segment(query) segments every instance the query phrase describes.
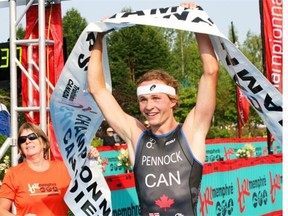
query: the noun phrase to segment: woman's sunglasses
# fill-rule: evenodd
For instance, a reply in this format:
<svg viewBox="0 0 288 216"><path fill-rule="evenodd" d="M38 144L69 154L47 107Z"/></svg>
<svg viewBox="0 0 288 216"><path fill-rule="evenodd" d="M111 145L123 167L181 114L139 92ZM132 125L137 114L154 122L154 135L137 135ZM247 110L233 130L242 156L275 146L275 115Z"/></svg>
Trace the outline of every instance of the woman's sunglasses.
<svg viewBox="0 0 288 216"><path fill-rule="evenodd" d="M36 140L38 137L39 136L35 133L31 133L26 136L20 136L18 139L18 143L19 145L25 142L26 142L27 138L31 141L34 140Z"/></svg>

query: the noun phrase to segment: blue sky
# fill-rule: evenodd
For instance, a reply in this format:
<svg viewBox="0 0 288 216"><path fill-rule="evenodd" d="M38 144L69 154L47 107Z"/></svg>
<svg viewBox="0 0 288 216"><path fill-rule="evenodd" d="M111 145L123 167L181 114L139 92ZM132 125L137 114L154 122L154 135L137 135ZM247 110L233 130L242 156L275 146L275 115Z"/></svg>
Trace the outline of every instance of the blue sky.
<svg viewBox="0 0 288 216"><path fill-rule="evenodd" d="M253 33L258 34L261 32L260 25L259 4L259 0L197 0L197 4L201 5L218 27L223 34L227 36L229 27L233 21L235 27L238 34L240 43L241 43L246 39L246 35L249 30ZM155 1L149 0L71 0L71 1L62 1L62 15L65 15L66 11L73 7L79 11L82 17L86 19L88 23L100 20L101 18L109 16L121 11L125 7L130 7L134 10L157 8L158 7L175 6L184 1L170 0L159 0ZM9 8L0 8L0 24L1 28L0 35L0 42L6 42L9 36ZM24 8L23 6L17 6L17 13L18 17L23 12ZM6 1L4 0L0 0L0 3ZM23 24L25 27L25 18Z"/></svg>

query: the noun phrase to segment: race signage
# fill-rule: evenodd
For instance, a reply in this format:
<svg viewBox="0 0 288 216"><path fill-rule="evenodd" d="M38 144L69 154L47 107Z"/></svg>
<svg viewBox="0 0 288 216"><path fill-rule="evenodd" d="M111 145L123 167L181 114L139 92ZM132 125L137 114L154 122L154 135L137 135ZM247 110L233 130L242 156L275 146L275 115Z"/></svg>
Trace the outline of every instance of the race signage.
<svg viewBox="0 0 288 216"><path fill-rule="evenodd" d="M87 31L100 31L101 27L103 31L109 31L123 28L138 24L143 25L148 25L196 32L201 33L209 34L211 40L215 51L219 59L235 83L239 88L262 119L266 126L276 139L278 143L282 145L282 129L283 125L282 106L282 95L267 79L241 52L238 48L221 33L214 22L210 18L206 12L199 6L195 9L189 9L178 6L171 7L120 13L116 14L102 22L91 24L87 27Z"/></svg>
<svg viewBox="0 0 288 216"><path fill-rule="evenodd" d="M198 215L202 216L219 215L227 216L242 215L281 215L283 202L282 201L283 187L282 164L282 154L276 155L269 155L256 158L250 158L240 159L229 162L220 162L208 163L204 165L203 174L203 178L201 184L201 190L199 196L197 209Z"/></svg>
<svg viewBox="0 0 288 216"><path fill-rule="evenodd" d="M208 34L212 42L215 52L222 63L235 83L241 90L261 117L266 125L274 136L278 143L282 144L282 96L275 88L241 52L219 31L217 27L203 9L199 6L195 9L186 9L179 6L138 11L123 13L118 13L102 22L92 23L87 26L82 33L66 63L52 96L50 103L50 110L53 124L63 159L69 169L70 173L73 178L65 199L70 207L74 207L73 213L77 212L76 215L95 215L99 214L108 215L112 212L108 192L106 197L104 192L107 188L102 181L102 173L97 173L97 169L92 169L87 162L87 152L91 141L103 119L101 112L89 93L87 93L87 70L89 59L91 49L97 36L97 32L107 32L135 25L148 25L189 31ZM106 41L104 37L103 44L103 63L107 87L111 89L111 83L107 52ZM103 183L103 188L100 187L100 182Z"/></svg>
<svg viewBox="0 0 288 216"><path fill-rule="evenodd" d="M50 111L55 133L62 157L69 171L72 180L65 196L65 200L71 211L78 216L101 215L105 216L112 215L111 194L110 190L101 171L97 161L88 159L87 154L89 150L90 144L95 134L103 119L101 112L90 95L87 91L86 80L87 64L89 60L89 54L95 40L96 35L92 33L88 34L85 30L79 38L67 61L50 100ZM107 77L108 83L111 83L109 75Z"/></svg>

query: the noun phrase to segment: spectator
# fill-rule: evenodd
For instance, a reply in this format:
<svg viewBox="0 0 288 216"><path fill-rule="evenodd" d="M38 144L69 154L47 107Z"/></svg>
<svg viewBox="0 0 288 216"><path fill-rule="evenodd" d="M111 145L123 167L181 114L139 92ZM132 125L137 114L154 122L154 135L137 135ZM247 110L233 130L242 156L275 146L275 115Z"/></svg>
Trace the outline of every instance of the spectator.
<svg viewBox="0 0 288 216"><path fill-rule="evenodd" d="M0 188L0 215L12 215L10 212L13 203L16 207L17 215L37 216L44 215L57 216L68 215L68 207L63 199L71 180L70 176L63 161L49 160L47 158L50 145L48 138L41 128L31 123L23 123L19 129L18 136L18 147L24 161L16 166L10 167L4 177L2 186ZM89 152L89 159L98 156L99 154L96 148L91 148Z"/></svg>
<svg viewBox="0 0 288 216"><path fill-rule="evenodd" d="M109 126L106 130L106 134L103 138L103 146L114 146L116 142L115 141L114 137L113 136L114 130L110 127Z"/></svg>
<svg viewBox="0 0 288 216"><path fill-rule="evenodd" d="M115 132L111 127L108 127L106 130L106 134L103 138L103 146L119 146L120 144L124 144L124 142L118 134L116 133Z"/></svg>

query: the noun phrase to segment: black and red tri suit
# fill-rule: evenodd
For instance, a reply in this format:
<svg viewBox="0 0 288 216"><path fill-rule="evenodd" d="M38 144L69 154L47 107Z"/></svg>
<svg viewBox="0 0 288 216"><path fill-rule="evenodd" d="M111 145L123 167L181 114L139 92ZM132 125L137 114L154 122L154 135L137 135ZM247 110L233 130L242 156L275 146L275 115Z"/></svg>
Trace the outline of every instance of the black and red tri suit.
<svg viewBox="0 0 288 216"><path fill-rule="evenodd" d="M136 187L141 209L141 215L144 216L154 215L165 216L196 216L197 203L200 185L202 177L202 171L203 167L201 163L195 159L184 135L182 129L182 125L178 125L176 129L167 134L159 135L155 135L149 130L144 131L137 144L135 158L134 171L136 182Z"/></svg>

